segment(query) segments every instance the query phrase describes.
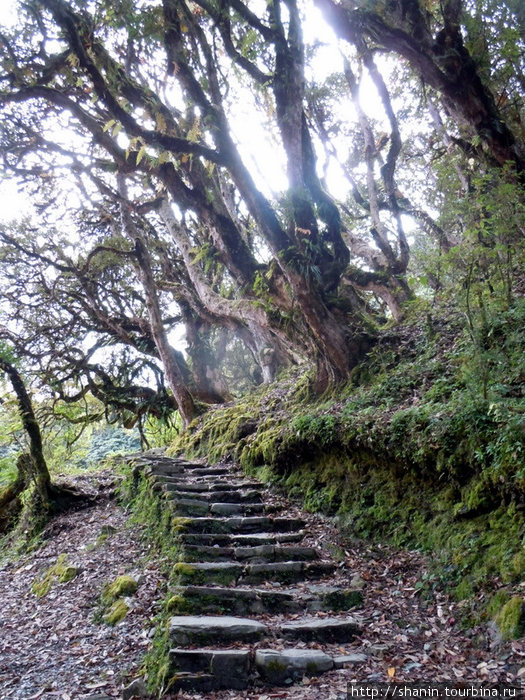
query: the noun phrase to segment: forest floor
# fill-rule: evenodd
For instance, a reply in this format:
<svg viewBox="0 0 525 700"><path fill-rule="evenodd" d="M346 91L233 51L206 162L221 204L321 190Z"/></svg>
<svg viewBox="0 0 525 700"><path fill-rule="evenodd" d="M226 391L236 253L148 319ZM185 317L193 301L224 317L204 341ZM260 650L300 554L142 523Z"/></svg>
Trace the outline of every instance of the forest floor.
<svg viewBox="0 0 525 700"><path fill-rule="evenodd" d="M50 523L42 535L38 549L0 565L0 700L34 700L41 699L80 700L122 697L123 688L140 675L141 662L154 630L154 620L165 594L167 582L164 565L152 551L141 527L131 522L129 515L111 495L113 479L106 471L82 478L77 485L99 492L98 502L89 508L59 516ZM225 700L269 700L275 698L292 698L296 700L344 700L349 682L419 681L430 682L448 681L518 683L525 675L525 639L504 643L485 621L466 627L464 622L468 604L451 601L444 591L434 588L428 560L419 553L363 543L345 543L330 520L306 513L309 526L309 544L336 543L340 558L338 577L352 581L361 580L364 588L364 605L357 612L363 624L363 636L340 651L364 653L364 659L349 668L335 670L287 688L257 688L244 691L223 691L203 696L181 693L168 697ZM114 628L97 620L98 600L104 585L124 573L138 578L138 592L129 599L130 613ZM62 554L80 573L68 583L55 583L48 594L38 599L31 587ZM290 503L291 512L298 508Z"/></svg>

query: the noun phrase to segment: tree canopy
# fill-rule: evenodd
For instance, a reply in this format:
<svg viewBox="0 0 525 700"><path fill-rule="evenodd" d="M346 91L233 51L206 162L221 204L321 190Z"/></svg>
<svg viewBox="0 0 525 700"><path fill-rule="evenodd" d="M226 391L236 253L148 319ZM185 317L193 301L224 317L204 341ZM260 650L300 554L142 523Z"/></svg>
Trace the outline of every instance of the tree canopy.
<svg viewBox="0 0 525 700"><path fill-rule="evenodd" d="M410 300L484 283L489 267L498 277L488 291L507 302L514 295L520 267L518 244L523 241L523 185L525 157L523 86L525 37L522 6L518 0L341 0L245 2L234 0L91 1L31 0L20 4L17 26L0 29L0 151L4 176L15 179L33 203L33 215L0 228L3 334L60 400L71 402L88 392L134 417L178 409L186 426L207 404L228 401L236 383L272 382L279 370L300 362L315 368L317 390L346 378L372 346L379 327L400 320ZM174 348L173 333L183 325L188 353ZM288 184L278 192L271 182L280 178Z"/></svg>

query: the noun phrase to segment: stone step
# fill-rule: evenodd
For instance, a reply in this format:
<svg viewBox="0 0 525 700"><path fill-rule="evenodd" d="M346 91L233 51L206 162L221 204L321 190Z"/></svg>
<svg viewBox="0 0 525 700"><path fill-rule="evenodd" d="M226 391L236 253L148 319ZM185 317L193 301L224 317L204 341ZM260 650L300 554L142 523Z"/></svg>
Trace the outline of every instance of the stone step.
<svg viewBox="0 0 525 700"><path fill-rule="evenodd" d="M205 517L187 518L184 523L181 523L180 532L195 534L247 534L273 532L292 532L300 530L304 527L305 521L299 518L259 517L252 517L225 518L209 517Z"/></svg>
<svg viewBox="0 0 525 700"><path fill-rule="evenodd" d="M206 480L198 481L186 481L179 478L181 477L172 477L165 475L159 475L156 480L161 483L166 491L178 491L205 492L236 491L242 491L260 489L261 483L250 481L235 481L231 480L227 483L223 482L211 482Z"/></svg>
<svg viewBox="0 0 525 700"><path fill-rule="evenodd" d="M263 502L263 493L259 490L237 491L233 490L231 491L220 491L220 501L224 503L252 503L254 504ZM177 491L171 490L168 492L175 498L205 500L211 502L216 501L218 497L216 492L202 491L187 491L181 490Z"/></svg>
<svg viewBox="0 0 525 700"><path fill-rule="evenodd" d="M176 586L171 590L172 596L168 604L171 612L176 613L194 613L198 611L200 614L225 613L232 615L254 615L271 613L276 614L296 613L302 611L302 602L300 595L296 595L292 592L251 588L234 588L195 586Z"/></svg>
<svg viewBox="0 0 525 700"><path fill-rule="evenodd" d="M280 650L264 649L257 649L255 653L255 667L262 680L271 685L287 685L306 676L317 676L334 668L334 660L328 654L316 649L301 649L293 648Z"/></svg>
<svg viewBox="0 0 525 700"><path fill-rule="evenodd" d="M333 572L337 566L331 562L307 562L299 561L244 565L233 561L211 562L197 562L189 563L185 561L174 564L173 571L181 584L189 584L198 585L213 584L226 585L239 583L243 585L257 584L265 582L294 583L308 579L315 579L322 578Z"/></svg>
<svg viewBox="0 0 525 700"><path fill-rule="evenodd" d="M203 692L214 690L227 689L244 690L250 685L253 665L251 652L247 650L184 649L176 648L170 651L170 673L176 675L178 681L181 673L193 675L198 684L197 688L192 684L191 689ZM182 689L183 686L176 685L175 689ZM188 688L188 680L186 676L186 688Z"/></svg>
<svg viewBox="0 0 525 700"><path fill-rule="evenodd" d="M234 562L227 561L225 562L198 562L192 563L182 562L175 564L172 571L177 578L180 584L206 585L217 584L225 586L236 583L243 573L243 566Z"/></svg>
<svg viewBox="0 0 525 700"><path fill-rule="evenodd" d="M216 476L230 474L231 476L231 470L225 467L206 467L202 466L191 469L191 476Z"/></svg>
<svg viewBox="0 0 525 700"><path fill-rule="evenodd" d="M179 540L182 545L225 546L241 545L244 546L255 546L269 544L275 544L296 543L301 541L306 536L306 531L302 530L298 532L284 533L275 533L271 532L246 534L238 533L223 534L203 533L183 533L179 536Z"/></svg>
<svg viewBox="0 0 525 700"><path fill-rule="evenodd" d="M250 547L232 547L185 545L180 552L181 560L189 562L204 561L239 561L255 563L264 563L286 561L305 561L319 559L317 550L311 547L277 546L270 544Z"/></svg>
<svg viewBox="0 0 525 700"><path fill-rule="evenodd" d="M180 614L185 613L223 613L234 615L285 614L303 612L345 612L362 603L362 592L355 589L338 588L334 586L311 584L303 589L294 589L278 590L236 587L212 587L191 585L185 586L177 586L172 589L172 596L169 603L171 612Z"/></svg>
<svg viewBox="0 0 525 700"><path fill-rule="evenodd" d="M242 585L259 584L267 581L283 583L292 583L309 579L316 579L325 577L334 571L336 567L335 563L322 561L314 562L290 561L292 562L279 562L264 564L252 564L245 567L237 581Z"/></svg>
<svg viewBox="0 0 525 700"><path fill-rule="evenodd" d="M264 624L249 618L226 616L175 616L170 619L169 626L169 635L173 644L184 647L195 645L215 645L228 644L236 642L256 642L269 635L269 628Z"/></svg>
<svg viewBox="0 0 525 700"><path fill-rule="evenodd" d="M181 465L174 463L176 464L169 462L164 463L158 462L149 466L147 472L149 474L154 477L179 478L184 473L184 469Z"/></svg>
<svg viewBox="0 0 525 700"><path fill-rule="evenodd" d="M276 650L272 649L257 649L253 657L249 650L241 650L187 649L175 648L170 651L170 673L174 678L173 690L191 690L195 692L208 693L217 690L228 689L243 690L249 687L254 676L258 675L264 682L273 685L287 685L306 676L317 676L334 668L335 660L327 654L317 649L303 649L293 648Z"/></svg>
<svg viewBox="0 0 525 700"><path fill-rule="evenodd" d="M211 504L210 509L211 514L224 517L238 515L254 515L271 512L269 511L275 512L274 507L269 507L263 504L237 503L216 502Z"/></svg>
<svg viewBox="0 0 525 700"><path fill-rule="evenodd" d="M178 493L177 496L170 500L175 514L181 517L202 517L210 514L219 517L225 517L238 515L242 516L259 515L263 513L275 512L278 508L268 507L263 504L259 504L241 503L237 504L225 503L218 503L197 499L188 499L180 498Z"/></svg>
<svg viewBox="0 0 525 700"><path fill-rule="evenodd" d="M251 618L225 615L216 616L208 615L178 615L170 618L169 625L169 635L172 643L181 647L189 647L194 645L219 646L241 642L255 643L264 638L271 637L278 639L310 642L333 643L349 643L363 630L355 618L349 617L343 619L321 618L304 618L293 622L274 625L267 625Z"/></svg>
<svg viewBox="0 0 525 700"><path fill-rule="evenodd" d="M346 643L352 641L355 636L361 633L361 627L357 621L353 618L349 618L342 620L327 618L310 618L283 624L279 628L280 635L283 639L298 641L333 643Z"/></svg>

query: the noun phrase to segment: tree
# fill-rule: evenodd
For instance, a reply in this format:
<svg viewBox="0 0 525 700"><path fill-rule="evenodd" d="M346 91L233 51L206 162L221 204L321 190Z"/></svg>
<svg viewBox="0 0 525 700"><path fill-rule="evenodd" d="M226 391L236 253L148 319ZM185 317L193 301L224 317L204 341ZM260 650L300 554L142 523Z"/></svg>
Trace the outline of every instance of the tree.
<svg viewBox="0 0 525 700"><path fill-rule="evenodd" d="M14 481L0 492L0 522L3 528L18 509L19 497L26 489L31 488L33 493L32 507L35 513L42 515L59 511L75 504L90 502L90 497L75 490L53 484L44 455L41 430L33 408L32 402L22 375L10 358L11 353L7 347L2 347L0 355L0 371L8 377L16 397L22 424L29 443L29 451L20 454L17 461L17 475Z"/></svg>
<svg viewBox="0 0 525 700"><path fill-rule="evenodd" d="M20 7L21 30L3 30L0 105L3 119L0 146L5 172L24 184L38 200L39 236L28 242L2 233L5 246L39 267L32 288L48 300L46 350L39 349L34 318L11 294L10 301L31 331L33 359L54 356L47 377L62 387L74 378L95 392L134 403L133 392L91 357L108 341L155 373L158 366L186 425L202 410L201 401L221 401L230 395L211 345L241 342L252 353L263 381L272 381L280 368L299 362L315 366L318 390L346 378L374 342L374 327L403 317L404 304L414 296L407 279L411 253L406 226L419 226L445 252L455 245L455 233L440 226L433 189L440 165L453 156L460 196L468 196L473 166L487 172L491 165L523 177L523 133L516 121L523 98L517 94L524 37L510 31L514 15L491 0L500 13L491 18L487 7L451 0L444 4L397 0L362 5L316 0L337 33L348 42L345 58L323 82L314 71L319 42L306 40L308 5L291 0L270 0L258 15L240 0L165 1L143 4L128 1L83 3L63 0L35 0ZM287 190L276 194L259 185L236 137L235 106L242 100L264 121L286 168ZM485 63L493 48L476 49L482 38L503 28L511 72ZM189 344L187 360L170 345L169 333L176 323L184 323ZM337 199L328 188L328 176L335 163L347 185L347 195ZM367 81L374 86L381 114L372 115L362 96ZM52 339L57 327L74 335L74 352ZM88 353L83 346L86 332L98 336ZM385 52L403 59L403 66L383 61ZM351 104L356 115L353 121L347 116ZM421 123L431 115L433 127Z"/></svg>

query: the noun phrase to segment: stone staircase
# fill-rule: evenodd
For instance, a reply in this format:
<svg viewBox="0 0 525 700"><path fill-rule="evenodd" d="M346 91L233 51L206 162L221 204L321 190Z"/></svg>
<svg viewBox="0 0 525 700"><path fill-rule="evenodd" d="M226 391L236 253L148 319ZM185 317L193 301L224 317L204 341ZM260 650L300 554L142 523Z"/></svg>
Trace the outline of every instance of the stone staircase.
<svg viewBox="0 0 525 700"><path fill-rule="evenodd" d="M201 462L165 457L161 451L153 450L133 458L134 465L143 471L173 513L178 541L179 562L174 565L175 584L170 593L169 607L173 614L169 623L172 690L207 692L223 689L245 689L253 685L286 685L303 678L364 661L365 656L345 647L361 632L360 621L346 612L361 602L361 591L345 583L348 577L323 549L301 543L309 538L305 521L300 517L288 516L285 503L274 496L271 503L262 484L244 476L233 466L207 466Z"/></svg>

